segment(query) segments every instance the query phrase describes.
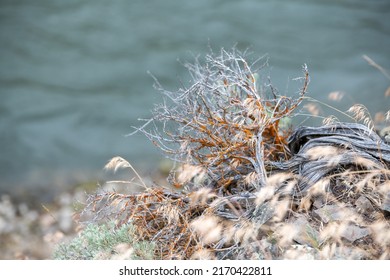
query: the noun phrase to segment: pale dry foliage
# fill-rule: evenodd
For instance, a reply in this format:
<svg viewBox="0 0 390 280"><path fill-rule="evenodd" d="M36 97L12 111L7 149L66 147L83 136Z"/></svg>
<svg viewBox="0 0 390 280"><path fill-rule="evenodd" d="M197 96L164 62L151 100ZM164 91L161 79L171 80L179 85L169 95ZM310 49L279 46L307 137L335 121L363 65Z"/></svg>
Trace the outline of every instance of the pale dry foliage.
<svg viewBox="0 0 390 280"><path fill-rule="evenodd" d="M333 91L328 94L328 99L332 101L339 101L343 99L345 95L345 92L337 91Z"/></svg>
<svg viewBox="0 0 390 280"><path fill-rule="evenodd" d="M171 174L171 189L158 186L146 188L144 192L126 195L115 192L101 192L90 197L83 215L92 215L92 222L116 221L119 226L126 223L134 224L140 241L155 242L155 259L390 259L390 226L389 222L390 204L390 147L374 131L364 106L354 106L350 111L354 117L364 124L342 123L332 118L322 127L299 127L294 131L280 126L280 120L291 115L302 101L310 79L305 65L304 69L303 85L295 99L278 95L276 89L269 85L261 87L256 67L258 61L250 65L244 54L222 50L219 56L208 55L204 64L198 62L186 65L192 75L193 83L190 87L174 92L166 91L158 84L158 88L167 100L156 107L153 118L136 130L142 132L174 160L182 165ZM107 166L114 170L121 167L134 169L123 158L116 158Z"/></svg>
<svg viewBox="0 0 390 280"><path fill-rule="evenodd" d="M349 108L347 112L351 113L353 114L353 118L359 122L361 122L371 129L373 129L374 125L372 119L372 118L368 110L364 105L360 104L356 104Z"/></svg>

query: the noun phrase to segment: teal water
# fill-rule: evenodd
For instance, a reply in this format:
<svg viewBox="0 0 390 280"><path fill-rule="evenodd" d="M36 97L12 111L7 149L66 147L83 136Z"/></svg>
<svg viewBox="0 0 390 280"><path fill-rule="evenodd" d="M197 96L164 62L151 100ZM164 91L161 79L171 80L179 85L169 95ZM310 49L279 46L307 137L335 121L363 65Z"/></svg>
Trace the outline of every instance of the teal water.
<svg viewBox="0 0 390 280"><path fill-rule="evenodd" d="M143 136L125 137L139 118L147 118L159 97L153 87L153 79L147 74L148 70L168 89L176 89L186 77L185 70L178 61L191 60L193 54L205 55L210 45L215 51L222 47L228 49L235 45L241 49L249 49L260 56L268 54L270 67L269 71L274 85L283 93L294 94L299 87L290 80L300 75L301 64L307 63L311 74L310 96L346 110L353 102L365 104L372 113L390 109L390 99L383 96L390 83L388 79L364 60L361 55L367 55L386 68L390 69L390 2L386 0L338 0L258 1L252 0L238 1L206 0L192 1L124 0L112 1L8 0L0 3L0 192L23 192L27 190L56 190L84 180L94 180L100 176L102 168L111 157L120 155L143 170L154 170L162 156ZM344 92L346 97L338 103L327 100L328 94L334 91Z"/></svg>

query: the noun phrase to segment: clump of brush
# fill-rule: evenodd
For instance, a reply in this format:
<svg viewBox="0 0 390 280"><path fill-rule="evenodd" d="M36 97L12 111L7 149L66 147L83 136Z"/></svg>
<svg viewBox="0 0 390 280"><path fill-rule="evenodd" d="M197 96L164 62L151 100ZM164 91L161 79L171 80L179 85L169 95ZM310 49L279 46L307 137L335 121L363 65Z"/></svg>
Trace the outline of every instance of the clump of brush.
<svg viewBox="0 0 390 280"><path fill-rule="evenodd" d="M116 157L107 164L109 169L128 168L137 175L130 183L144 186L144 192L126 194L115 191L103 191L90 196L81 217L92 223L105 223L112 219L118 228L129 224L140 242L151 242L155 259L284 259L390 259L389 215L390 211L390 148L374 131L365 111L357 105L349 112L364 124L344 123L334 120L321 127L298 127L294 132L285 122L299 112L299 105L305 100L309 83L308 69L304 64L302 77L295 79L301 83L295 97L282 96L261 74L267 63L263 58L250 61L249 55L234 49L230 52L223 50L217 55L209 54L202 62L197 59L194 64L185 64L192 77L190 86L174 91L166 91L156 80L156 86L163 97L163 102L155 107L152 118L136 129L147 137L178 165L169 176L169 186L148 186L125 159Z"/></svg>
<svg viewBox="0 0 390 280"><path fill-rule="evenodd" d="M288 152L286 146L289 129L281 129L283 121L292 115L304 98L309 84L309 75L306 65L303 66L303 76L297 79L302 80L302 86L295 98L279 95L276 89L267 81L262 81L259 75L260 71L268 63L263 59L257 59L249 63L245 53L241 53L236 50L230 52L224 50L217 56L211 54L206 56L203 64L197 59L194 64L185 64L192 78L191 86L171 92L166 90L156 81L157 88L164 98L163 102L155 107L152 118L136 130L142 132L170 158L180 163L202 167L206 174L208 186L223 192L229 192L233 193L245 190L251 191L265 186L268 169L267 162L284 160L288 158ZM181 188L181 182L175 181L172 175L172 184Z"/></svg>

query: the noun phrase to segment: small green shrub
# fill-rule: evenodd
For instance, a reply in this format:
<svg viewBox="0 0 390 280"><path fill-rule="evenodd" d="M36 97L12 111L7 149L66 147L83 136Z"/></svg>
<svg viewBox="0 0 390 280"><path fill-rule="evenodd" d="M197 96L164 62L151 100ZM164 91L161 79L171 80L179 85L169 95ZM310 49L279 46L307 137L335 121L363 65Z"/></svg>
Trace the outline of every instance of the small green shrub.
<svg viewBox="0 0 390 280"><path fill-rule="evenodd" d="M154 255L154 246L152 242L138 241L134 234L134 227L129 224L125 224L116 229L114 223L109 223L100 225L94 224L90 224L82 231L78 237L74 238L71 242L59 244L54 253L54 258L62 260L82 260L105 259L152 259Z"/></svg>

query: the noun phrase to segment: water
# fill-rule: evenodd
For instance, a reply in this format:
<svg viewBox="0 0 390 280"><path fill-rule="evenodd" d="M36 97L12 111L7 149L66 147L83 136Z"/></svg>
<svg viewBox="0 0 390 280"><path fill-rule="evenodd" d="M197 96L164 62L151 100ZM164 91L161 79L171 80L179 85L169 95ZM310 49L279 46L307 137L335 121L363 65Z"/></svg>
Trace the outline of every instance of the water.
<svg viewBox="0 0 390 280"><path fill-rule="evenodd" d="M300 86L289 81L300 74L301 65L307 62L311 74L310 95L344 110L354 102L365 104L372 113L390 109L390 99L383 96L390 81L376 69L368 65L361 55L367 55L386 68L390 69L390 2L386 0L284 1L214 1L134 0L108 1L12 0L0 2L0 150L0 193L24 193L37 190L49 193L84 180L96 180L102 173L101 169L112 156L121 155L143 170L153 170L161 158L160 152L142 136L126 137L139 118L150 116L150 111L159 98L152 86L153 81L146 71L152 72L167 89L174 89L180 86L180 80L186 80L185 70L177 60L190 60L193 54L206 54L210 44L215 51L222 47L229 49L235 44L241 49L248 48L260 56L268 53L272 80L282 93L293 94ZM331 91L342 91L348 96L338 104L326 99Z"/></svg>

